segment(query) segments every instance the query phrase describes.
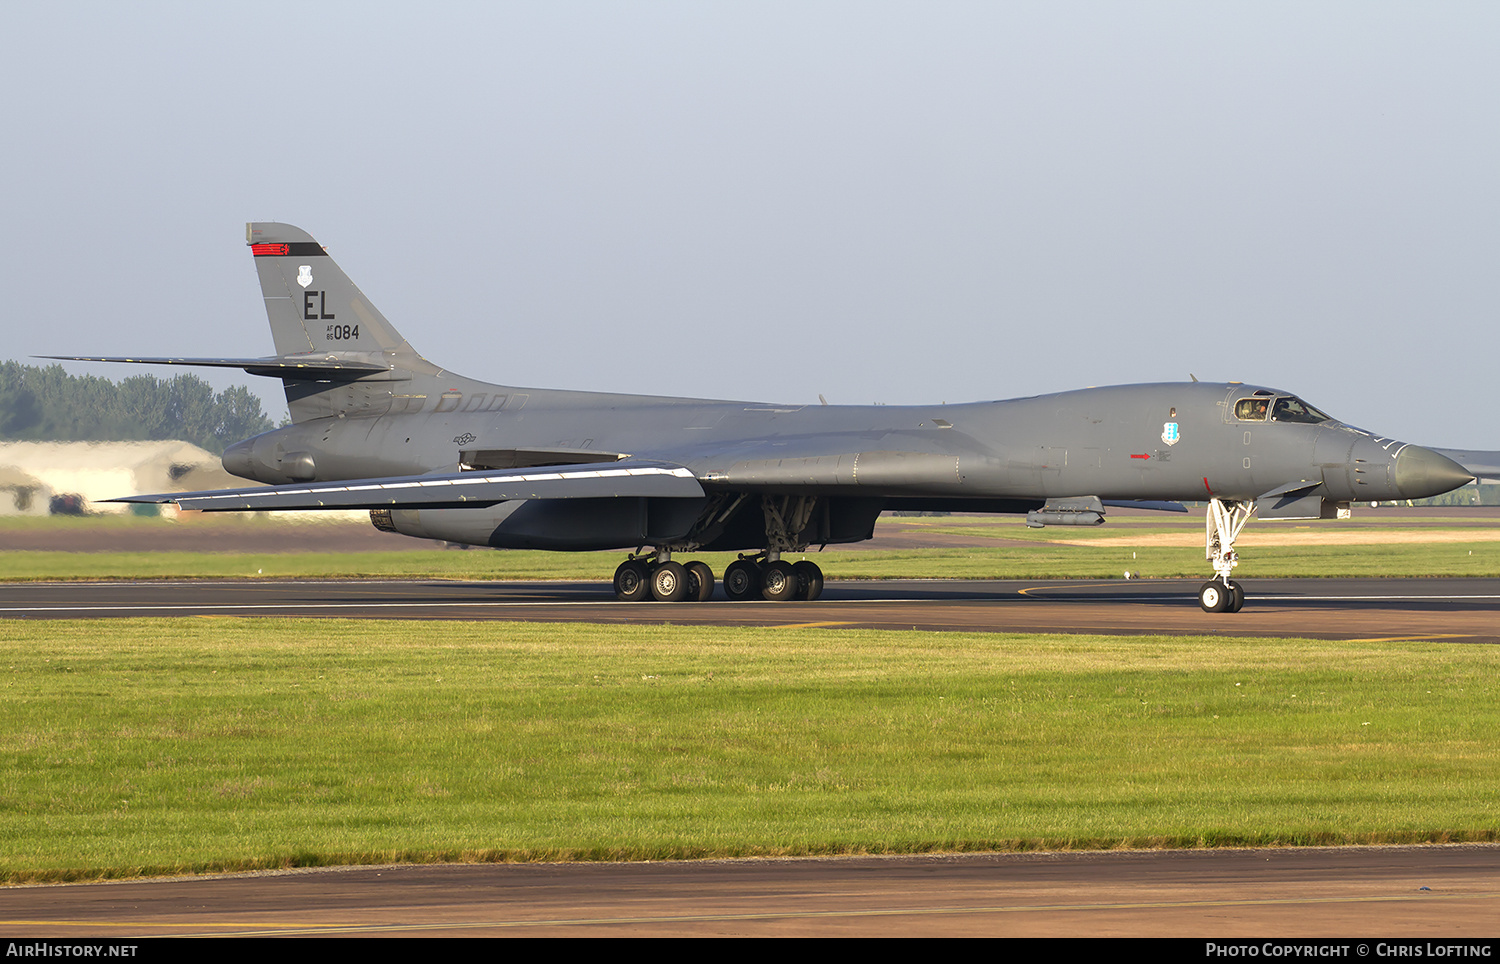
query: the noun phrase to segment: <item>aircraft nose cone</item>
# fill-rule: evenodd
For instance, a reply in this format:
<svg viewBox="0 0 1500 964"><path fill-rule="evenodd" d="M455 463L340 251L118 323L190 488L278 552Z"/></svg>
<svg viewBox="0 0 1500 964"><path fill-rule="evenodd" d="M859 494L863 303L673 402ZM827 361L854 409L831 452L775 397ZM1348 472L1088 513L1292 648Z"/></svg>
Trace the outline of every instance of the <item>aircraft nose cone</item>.
<svg viewBox="0 0 1500 964"><path fill-rule="evenodd" d="M1408 445L1401 449L1395 460L1394 481L1401 497L1409 499L1425 498L1438 495L1473 481L1473 476L1459 464L1433 451L1414 445Z"/></svg>

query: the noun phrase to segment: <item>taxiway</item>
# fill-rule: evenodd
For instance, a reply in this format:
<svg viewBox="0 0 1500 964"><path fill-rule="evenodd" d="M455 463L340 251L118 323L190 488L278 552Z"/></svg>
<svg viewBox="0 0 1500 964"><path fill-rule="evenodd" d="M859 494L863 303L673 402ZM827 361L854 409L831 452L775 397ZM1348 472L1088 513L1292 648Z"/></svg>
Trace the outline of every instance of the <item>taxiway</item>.
<svg viewBox="0 0 1500 964"><path fill-rule="evenodd" d="M16 583L0 586L0 617L33 619L211 615L486 620L610 623L659 622L686 625L798 626L1032 633L1188 634L1345 639L1429 639L1476 643L1500 643L1500 579L1273 579L1244 581L1250 598L1240 614L1205 614L1196 603L1198 580L1017 581L914 580L828 583L823 598L813 603L726 602L688 603L620 603L600 583L364 580Z"/></svg>
<svg viewBox="0 0 1500 964"><path fill-rule="evenodd" d="M1354 937L1440 937L1478 943L1500 931L1500 848L1489 844L1416 847L1046 853L589 864L401 865L114 883L0 888L0 928L9 934L96 942L131 937L214 936L833 936Z"/></svg>

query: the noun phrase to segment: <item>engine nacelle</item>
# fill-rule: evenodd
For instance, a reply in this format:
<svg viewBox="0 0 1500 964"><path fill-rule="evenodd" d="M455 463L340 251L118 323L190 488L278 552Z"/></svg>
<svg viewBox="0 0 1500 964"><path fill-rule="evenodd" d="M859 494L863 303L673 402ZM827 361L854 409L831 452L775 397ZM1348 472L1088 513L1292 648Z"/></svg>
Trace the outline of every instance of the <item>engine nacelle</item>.
<svg viewBox="0 0 1500 964"><path fill-rule="evenodd" d="M275 430L237 442L227 447L221 460L225 469L235 476L271 484L313 481L317 479L317 461L300 426L293 426L288 428Z"/></svg>
<svg viewBox="0 0 1500 964"><path fill-rule="evenodd" d="M586 551L631 548L643 545L673 544L685 538L702 512L706 499L595 498L591 499L515 500L485 508L371 509L371 520L377 528L415 537L499 548Z"/></svg>
<svg viewBox="0 0 1500 964"><path fill-rule="evenodd" d="M491 546L491 537L506 519L525 503L520 501L512 501L485 508L463 509L370 509L371 521L377 529L413 537L472 545Z"/></svg>

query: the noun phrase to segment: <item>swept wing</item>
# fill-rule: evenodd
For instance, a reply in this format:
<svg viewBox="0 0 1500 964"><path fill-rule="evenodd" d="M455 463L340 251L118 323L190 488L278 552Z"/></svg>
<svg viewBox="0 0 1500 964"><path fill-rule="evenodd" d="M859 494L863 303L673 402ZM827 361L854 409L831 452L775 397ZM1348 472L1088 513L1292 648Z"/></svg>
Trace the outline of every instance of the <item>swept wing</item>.
<svg viewBox="0 0 1500 964"><path fill-rule="evenodd" d="M638 460L622 461L520 471L485 471L334 482L253 487L223 490L129 496L110 501L133 503L175 503L185 509L208 511L484 507L511 500L639 497L692 498L703 496L702 488L687 468L669 463Z"/></svg>

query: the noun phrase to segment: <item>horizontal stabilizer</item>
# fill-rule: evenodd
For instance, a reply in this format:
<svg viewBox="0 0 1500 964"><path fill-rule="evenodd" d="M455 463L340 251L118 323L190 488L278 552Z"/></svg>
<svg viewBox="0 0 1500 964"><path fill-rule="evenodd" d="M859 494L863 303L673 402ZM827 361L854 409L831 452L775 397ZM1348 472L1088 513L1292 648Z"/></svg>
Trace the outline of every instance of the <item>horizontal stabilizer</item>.
<svg viewBox="0 0 1500 964"><path fill-rule="evenodd" d="M688 469L670 463L627 460L621 462L571 466L553 471L480 471L451 474L243 488L226 490L132 496L107 501L131 503L175 503L184 509L207 511L483 507L510 500L642 497L663 498L698 498L704 491Z"/></svg>
<svg viewBox="0 0 1500 964"><path fill-rule="evenodd" d="M328 355L253 357L251 358L128 357L74 356L34 356L55 360L206 367L237 368L254 375L296 379L319 379L352 380L371 374L389 371L389 366L367 361L337 357Z"/></svg>

